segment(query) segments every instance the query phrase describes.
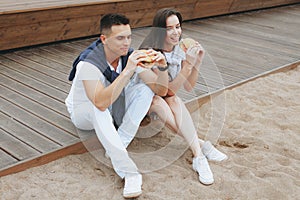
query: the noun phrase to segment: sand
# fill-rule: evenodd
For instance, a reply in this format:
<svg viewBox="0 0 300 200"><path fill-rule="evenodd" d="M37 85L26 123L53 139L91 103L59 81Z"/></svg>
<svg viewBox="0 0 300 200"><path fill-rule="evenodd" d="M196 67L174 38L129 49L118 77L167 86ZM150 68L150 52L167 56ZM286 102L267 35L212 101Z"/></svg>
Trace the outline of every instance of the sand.
<svg viewBox="0 0 300 200"><path fill-rule="evenodd" d="M215 182L212 186L204 186L198 180L198 175L191 169L192 155L191 151L186 149L182 139L175 136L171 136L167 129L152 137L135 139L129 148L129 152L138 154L137 162L143 172L143 194L138 199L281 199L300 199L300 66L287 72L270 75L245 84L228 91L215 99L223 102L214 106L210 103L205 104L192 115L197 127L199 138L209 138L213 119L219 122L221 132L212 137L218 148L229 156L228 160L220 163L210 162L211 168L214 174ZM98 161L89 152L81 155L72 155L41 166L29 169L19 173L6 176L0 178L0 200L6 200L53 199L57 200L96 199L122 199L123 182L114 172L111 167ZM146 152L153 152L168 145L170 141L175 141L170 147L171 151L165 151L166 156L159 155L147 156ZM212 114L212 106L217 114ZM145 157L145 162L141 161L141 157ZM223 108L218 108L219 104Z"/></svg>

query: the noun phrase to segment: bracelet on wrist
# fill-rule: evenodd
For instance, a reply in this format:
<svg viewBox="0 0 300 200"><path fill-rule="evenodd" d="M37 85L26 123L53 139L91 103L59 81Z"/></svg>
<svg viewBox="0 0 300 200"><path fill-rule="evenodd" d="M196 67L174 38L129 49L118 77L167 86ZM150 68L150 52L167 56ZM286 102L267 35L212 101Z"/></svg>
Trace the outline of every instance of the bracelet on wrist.
<svg viewBox="0 0 300 200"><path fill-rule="evenodd" d="M160 71L164 71L168 70L169 66L169 64L168 62L166 67L162 67L158 66L157 67Z"/></svg>

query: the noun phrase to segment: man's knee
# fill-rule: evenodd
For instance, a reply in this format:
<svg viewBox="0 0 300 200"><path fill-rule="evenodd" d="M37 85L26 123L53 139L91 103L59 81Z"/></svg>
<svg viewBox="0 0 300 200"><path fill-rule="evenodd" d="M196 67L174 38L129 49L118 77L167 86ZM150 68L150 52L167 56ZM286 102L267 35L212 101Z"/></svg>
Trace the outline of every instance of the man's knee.
<svg viewBox="0 0 300 200"><path fill-rule="evenodd" d="M128 105L132 102L138 102L145 106L146 107L151 105L152 99L154 95L153 91L146 85L142 83L138 84L137 84L131 88L130 87L130 91L128 91L127 101Z"/></svg>

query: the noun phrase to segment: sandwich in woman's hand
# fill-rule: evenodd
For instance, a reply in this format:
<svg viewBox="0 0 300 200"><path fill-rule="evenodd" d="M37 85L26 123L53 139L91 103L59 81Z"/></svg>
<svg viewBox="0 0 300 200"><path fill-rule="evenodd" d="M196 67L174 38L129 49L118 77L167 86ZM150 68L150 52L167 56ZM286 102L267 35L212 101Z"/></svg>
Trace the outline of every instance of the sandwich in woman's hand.
<svg viewBox="0 0 300 200"><path fill-rule="evenodd" d="M185 52L191 47L195 45L196 43L196 42L194 39L190 38L184 38L186 39L182 39L179 43L180 48Z"/></svg>

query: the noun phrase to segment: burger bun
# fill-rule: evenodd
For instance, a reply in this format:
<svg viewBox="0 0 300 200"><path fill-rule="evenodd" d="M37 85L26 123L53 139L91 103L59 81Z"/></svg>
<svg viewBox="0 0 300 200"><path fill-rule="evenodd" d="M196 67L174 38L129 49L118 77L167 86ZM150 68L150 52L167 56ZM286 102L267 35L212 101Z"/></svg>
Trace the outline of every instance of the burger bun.
<svg viewBox="0 0 300 200"><path fill-rule="evenodd" d="M185 52L191 47L195 45L196 43L196 41L194 39L190 38L184 38L186 39L182 39L179 43L179 47Z"/></svg>
<svg viewBox="0 0 300 200"><path fill-rule="evenodd" d="M149 55L147 50L139 50L145 53L146 55L145 60L139 63L138 65L144 68L149 69L153 67L155 63L154 57L156 56L150 55Z"/></svg>

